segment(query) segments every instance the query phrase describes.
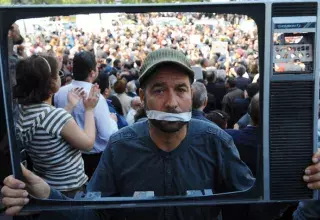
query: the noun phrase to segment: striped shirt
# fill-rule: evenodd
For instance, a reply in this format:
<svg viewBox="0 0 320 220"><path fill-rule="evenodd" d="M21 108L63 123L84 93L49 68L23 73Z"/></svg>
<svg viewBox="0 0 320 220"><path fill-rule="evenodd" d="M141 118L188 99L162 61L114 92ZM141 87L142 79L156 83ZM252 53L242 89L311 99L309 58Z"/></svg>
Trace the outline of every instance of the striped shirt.
<svg viewBox="0 0 320 220"><path fill-rule="evenodd" d="M64 126L72 117L65 109L57 108L47 104L36 104L32 105L26 106L19 105L19 115L16 126L18 138L26 149L32 160L34 172L45 180L49 185L58 190L63 191L70 191L80 187L87 182L88 178L85 174L84 169L84 163L81 154L79 150L71 147L61 136L61 131Z"/></svg>

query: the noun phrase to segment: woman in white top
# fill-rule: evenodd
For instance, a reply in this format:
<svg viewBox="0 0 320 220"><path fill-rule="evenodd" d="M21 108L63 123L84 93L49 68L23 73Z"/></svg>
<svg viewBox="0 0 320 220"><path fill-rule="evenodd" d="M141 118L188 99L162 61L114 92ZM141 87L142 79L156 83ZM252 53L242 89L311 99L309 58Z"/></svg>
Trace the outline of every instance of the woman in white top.
<svg viewBox="0 0 320 220"><path fill-rule="evenodd" d="M93 111L98 101L100 91L97 85L93 86L88 96L83 92L81 88L76 88L69 92L68 97L69 102L65 109L54 108L51 104L54 93L58 91L61 85L60 78L58 74L59 66L57 61L54 57L46 56L32 56L21 61L17 64L16 71L17 84L14 90L14 96L18 99L19 107L19 111L17 123L17 136L31 158L33 165L33 171L45 180L48 184L67 195L72 196L85 185L88 179L84 171L84 164L80 151L90 151L93 147L96 133L94 117ZM82 100L85 107L85 126L83 130L79 127L69 112L81 101Z"/></svg>

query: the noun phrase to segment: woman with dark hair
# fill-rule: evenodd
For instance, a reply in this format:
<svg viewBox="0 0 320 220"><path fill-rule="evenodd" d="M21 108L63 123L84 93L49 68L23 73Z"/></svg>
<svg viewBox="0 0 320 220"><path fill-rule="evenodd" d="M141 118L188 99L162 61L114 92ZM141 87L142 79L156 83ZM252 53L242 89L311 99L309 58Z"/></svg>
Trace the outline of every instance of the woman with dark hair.
<svg viewBox="0 0 320 220"><path fill-rule="evenodd" d="M32 56L17 63L16 72L17 83L14 89L14 95L17 99L19 104L19 115L16 128L18 138L22 143L33 163L33 171L44 179L50 185L60 191L69 196L73 196L77 191L81 190L88 179L84 171L84 164L82 159L80 150L85 151L90 151L93 147L96 133L94 117L93 111L97 103L100 91L97 85L93 86L86 100L85 95L81 88L76 88L70 91L68 95L68 104L65 109L57 108L51 105L52 101L52 96L57 92L60 87L59 66L57 61L54 57L46 56ZM85 108L85 123L84 130L81 129L73 118L70 113L81 99Z"/></svg>

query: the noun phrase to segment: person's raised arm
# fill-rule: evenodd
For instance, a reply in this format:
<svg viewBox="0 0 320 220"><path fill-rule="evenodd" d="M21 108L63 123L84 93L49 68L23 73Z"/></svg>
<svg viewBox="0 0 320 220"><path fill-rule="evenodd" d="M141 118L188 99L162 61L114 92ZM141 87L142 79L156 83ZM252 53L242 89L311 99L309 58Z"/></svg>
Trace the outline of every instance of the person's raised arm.
<svg viewBox="0 0 320 220"><path fill-rule="evenodd" d="M91 89L89 95L87 99L83 100L83 102L85 109L85 120L84 131L79 127L74 119L70 120L69 122L65 124L61 131L61 136L73 147L80 150L85 151L89 151L93 148L95 141L96 133L96 129L94 117L94 109L99 99L100 91L97 85L94 85Z"/></svg>
<svg viewBox="0 0 320 220"><path fill-rule="evenodd" d="M80 100L83 100L86 96L86 95L85 91L81 88L77 87L78 88L73 88L72 90L68 92L68 97L67 95L68 101L68 102L64 109L70 113L72 113L73 109L76 107Z"/></svg>

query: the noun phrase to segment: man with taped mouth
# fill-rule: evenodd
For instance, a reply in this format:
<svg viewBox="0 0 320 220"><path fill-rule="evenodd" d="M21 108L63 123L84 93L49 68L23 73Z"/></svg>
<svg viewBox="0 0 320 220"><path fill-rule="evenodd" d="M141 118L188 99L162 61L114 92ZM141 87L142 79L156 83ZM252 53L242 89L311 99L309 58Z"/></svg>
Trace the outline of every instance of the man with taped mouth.
<svg viewBox="0 0 320 220"><path fill-rule="evenodd" d="M231 137L213 123L209 123L198 120L191 119L192 97L191 84L194 80L194 73L185 56L180 51L164 48L150 53L141 68L139 80L141 85L140 96L144 103L148 119L125 128L112 135L98 166L87 188L87 192L101 192L103 196L133 196L138 192L152 191L155 196L187 196L187 191L211 189L215 193L238 191L249 189L255 181L249 169L241 160ZM174 220L179 219L183 220L190 219L218 219L220 211L218 207L160 207L162 208L128 209L118 211L98 210L77 210L65 212L57 212L53 213L43 212L37 217L45 219L110 219L115 215L117 219L137 220L144 219L165 219ZM29 182L37 182L37 187L42 186L43 190L36 190L36 197L54 199L68 199L56 191L51 189L39 180L35 181L35 176L24 169L24 174ZM27 185L29 190L34 186Z"/></svg>

